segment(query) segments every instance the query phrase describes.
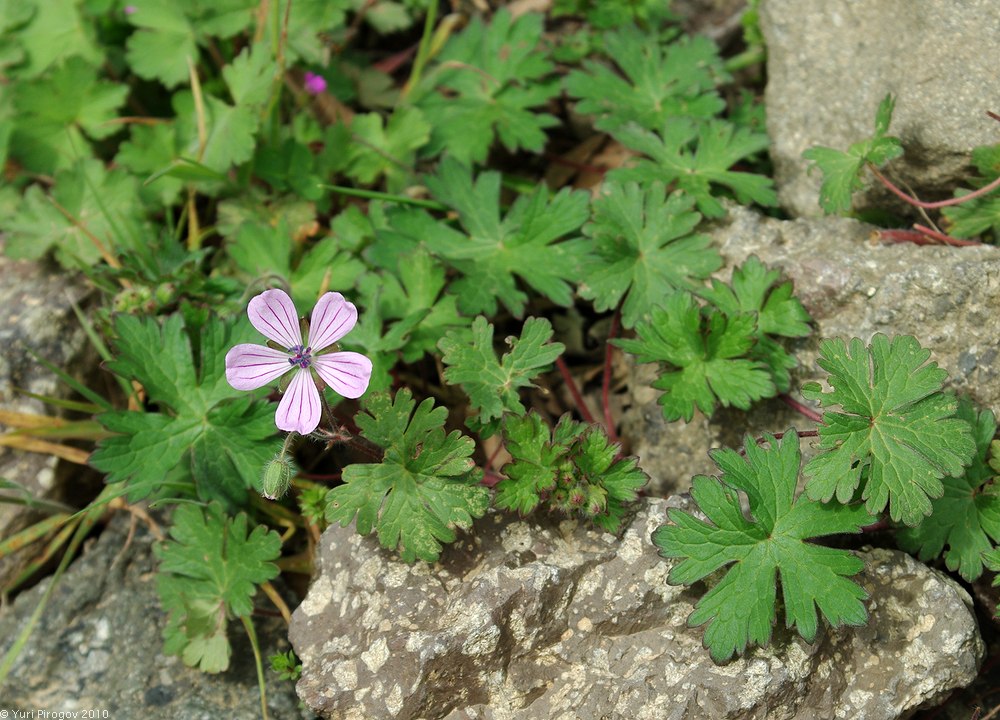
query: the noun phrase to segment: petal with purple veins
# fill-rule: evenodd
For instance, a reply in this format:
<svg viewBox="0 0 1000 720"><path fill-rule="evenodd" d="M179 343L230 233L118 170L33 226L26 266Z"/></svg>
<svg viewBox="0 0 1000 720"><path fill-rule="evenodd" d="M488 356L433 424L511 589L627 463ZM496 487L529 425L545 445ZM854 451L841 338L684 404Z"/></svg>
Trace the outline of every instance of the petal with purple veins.
<svg viewBox="0 0 1000 720"><path fill-rule="evenodd" d="M367 390L372 371L372 363L370 359L363 355L353 352L337 352L318 356L313 358L313 367L326 384L343 397L350 398L360 397Z"/></svg>
<svg viewBox="0 0 1000 720"><path fill-rule="evenodd" d="M232 387L238 390L252 390L263 386L278 378L290 370L289 356L286 352L265 346L252 344L239 344L230 349L225 357L226 379Z"/></svg>
<svg viewBox="0 0 1000 720"><path fill-rule="evenodd" d="M321 416L320 400L319 393L312 378L311 373L307 370L297 370L278 406L275 418L276 426L281 430L297 432L304 435L311 433L318 426Z"/></svg>
<svg viewBox="0 0 1000 720"><path fill-rule="evenodd" d="M302 344L298 315L292 300L282 289L270 289L252 298L248 306L248 315L251 323L262 335L286 348L291 348Z"/></svg>
<svg viewBox="0 0 1000 720"><path fill-rule="evenodd" d="M321 297L315 307L310 318L309 345L314 353L320 351L336 342L346 335L356 324L358 315L356 307L345 299L340 293L328 292Z"/></svg>

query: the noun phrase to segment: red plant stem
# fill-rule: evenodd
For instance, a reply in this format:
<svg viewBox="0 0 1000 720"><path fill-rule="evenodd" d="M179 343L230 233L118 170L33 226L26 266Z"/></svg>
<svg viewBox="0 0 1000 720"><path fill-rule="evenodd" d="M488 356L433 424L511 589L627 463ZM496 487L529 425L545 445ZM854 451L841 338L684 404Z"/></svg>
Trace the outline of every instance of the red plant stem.
<svg viewBox="0 0 1000 720"><path fill-rule="evenodd" d="M951 237L945 234L939 232L921 224L914 224L914 229L918 232L943 244L955 246L975 246L983 244L978 241L960 239Z"/></svg>
<svg viewBox="0 0 1000 720"><path fill-rule="evenodd" d="M609 397L612 372L612 360L613 346L611 342L617 335L620 326L621 304L620 302L613 315L606 345L602 382L602 393L601 397L605 423L609 439L614 443L619 442L609 402Z"/></svg>
<svg viewBox="0 0 1000 720"><path fill-rule="evenodd" d="M782 394L778 397L787 405L801 414L805 417L817 423L822 423L822 417L818 412L796 400L787 394ZM800 432L800 436L804 434Z"/></svg>
<svg viewBox="0 0 1000 720"><path fill-rule="evenodd" d="M935 245L940 244L924 234L914 230L904 229L879 229L875 233L880 240L892 243L911 243L917 245Z"/></svg>
<svg viewBox="0 0 1000 720"><path fill-rule="evenodd" d="M800 432L796 431L796 433L799 438L806 437L818 437L818 430L805 430ZM754 438L756 445L762 445L769 440L762 436ZM772 434L774 440L782 440L786 432L776 432ZM746 451L745 446L741 446L737 451L739 455L745 457Z"/></svg>
<svg viewBox="0 0 1000 720"><path fill-rule="evenodd" d="M572 396L581 416L587 423L594 424L595 420L587 407L575 381L572 376L563 358L561 356L556 359L556 364L569 391Z"/></svg>
<svg viewBox="0 0 1000 720"><path fill-rule="evenodd" d="M869 162L868 167L884 186L891 192L904 201L913 206L928 209L934 209L961 204L969 200L985 195L1000 186L1000 176L986 186L962 196L935 202L927 202L921 201L907 194L896 186L878 170L879 169Z"/></svg>
<svg viewBox="0 0 1000 720"><path fill-rule="evenodd" d="M966 246L975 246L983 244L978 241L966 240L953 238L922 225L916 224L915 230L899 229L881 229L875 232L880 240L895 243L910 243L921 246L933 245Z"/></svg>
<svg viewBox="0 0 1000 720"><path fill-rule="evenodd" d="M999 122L1000 122L1000 115L991 111L986 111L987 116Z"/></svg>
<svg viewBox="0 0 1000 720"><path fill-rule="evenodd" d="M870 525L864 526L860 529L862 533L870 533L888 529L890 526L889 520L883 518Z"/></svg>
<svg viewBox="0 0 1000 720"><path fill-rule="evenodd" d="M503 443L498 442L496 447L489 457L486 460L485 467L488 471L493 468L493 463L497 456L503 448Z"/></svg>
<svg viewBox="0 0 1000 720"><path fill-rule="evenodd" d="M490 488L494 487L501 481L505 479L503 476L491 470L484 470L484 474L480 484Z"/></svg>
<svg viewBox="0 0 1000 720"><path fill-rule="evenodd" d="M418 46L415 44L410 47L396 53L373 64L373 68L379 71L390 75L406 62L410 60L416 53Z"/></svg>

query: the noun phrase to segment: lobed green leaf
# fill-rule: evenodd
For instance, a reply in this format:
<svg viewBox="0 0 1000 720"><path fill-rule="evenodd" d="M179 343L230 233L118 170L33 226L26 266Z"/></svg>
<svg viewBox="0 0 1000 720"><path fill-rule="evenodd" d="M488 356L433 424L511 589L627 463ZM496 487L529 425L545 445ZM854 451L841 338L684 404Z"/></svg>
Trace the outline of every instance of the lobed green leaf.
<svg viewBox="0 0 1000 720"><path fill-rule="evenodd" d="M863 624L868 618L863 602L868 593L847 578L863 569L863 562L848 551L822 547L811 542L812 538L841 533L856 533L875 520L861 506L823 505L804 496L794 497L801 457L797 432L790 430L781 441L766 435L767 450L748 437L744 446L745 457L728 448L711 452L722 473L721 477L696 476L691 495L707 522L679 509L668 512L670 522L654 531L653 540L664 557L681 560L672 567L668 579L671 584L692 584L725 567L725 576L699 600L687 623L692 626L707 624L704 640L715 662L723 662L750 645L768 643L776 617L777 584L780 577L786 627L794 627L804 639L812 643L818 631L818 614L833 626ZM744 515L737 492L746 493L751 517Z"/></svg>

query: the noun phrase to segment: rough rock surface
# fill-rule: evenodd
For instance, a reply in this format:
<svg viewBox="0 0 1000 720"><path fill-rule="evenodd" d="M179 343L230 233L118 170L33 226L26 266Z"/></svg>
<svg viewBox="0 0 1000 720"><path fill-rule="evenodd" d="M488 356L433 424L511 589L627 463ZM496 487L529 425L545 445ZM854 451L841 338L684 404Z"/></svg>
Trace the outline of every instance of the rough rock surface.
<svg viewBox="0 0 1000 720"><path fill-rule="evenodd" d="M12 260L3 256L3 241L0 237L0 309L0 348L0 409L22 413L51 414L57 410L25 395L17 390L48 396L65 397L70 390L55 376L27 352L27 347L61 368L73 368L86 346L85 335L72 310L71 301L80 302L87 290L81 282L50 271L39 263ZM0 445L0 477L19 483L37 498L62 499L56 480L57 459L50 455L15 451ZM0 536L7 537L40 518L20 505L0 504ZM0 588L15 575L23 553L15 553L0 560ZM0 433L10 430L0 419Z"/></svg>
<svg viewBox="0 0 1000 720"><path fill-rule="evenodd" d="M163 655L161 634L166 622L155 588L155 562L151 552L152 538L140 525L129 541L129 516L119 513L94 545L68 569L0 692L0 710L49 712L107 711L113 720L148 720L152 718L181 718L188 720L260 717L260 705L252 650L238 621L230 632L235 649L229 671L213 676L185 667L179 658ZM8 652L51 580L46 581L20 596L0 614L0 654ZM267 696L271 718L312 717L299 711L293 686L267 671ZM287 650L282 620L254 620L264 656Z"/></svg>
<svg viewBox="0 0 1000 720"><path fill-rule="evenodd" d="M796 294L815 320L815 334L789 345L801 364L793 374L791 395L801 400L796 390L805 382L827 377L815 364L820 338L857 336L867 342L877 331L889 335L910 334L932 352L931 358L950 373L950 386L1000 415L1000 249L990 246L959 248L873 243L873 227L843 217L779 221L736 206L712 234L725 259L726 274L753 253L793 281ZM802 431L815 425L776 399L757 404L748 414L730 409L717 412L710 421L697 413L691 424L665 422L656 400L660 393L649 386L656 374L656 365L637 365L630 382L633 404L625 416L622 429L643 468L654 478L647 490L650 495L663 496L688 489L692 475L716 470L707 453L710 447L739 447L745 434L783 431L791 425ZM811 443L803 442L803 454L809 457Z"/></svg>
<svg viewBox="0 0 1000 720"><path fill-rule="evenodd" d="M779 627L773 645L717 667L702 646L702 630L685 627L698 593L665 583L671 563L658 557L649 535L665 520L667 507L690 507L686 496L649 500L619 539L571 521L518 520L491 514L478 523L471 537L446 549L438 565L405 565L350 528L330 527L321 539L316 580L293 618L289 636L303 665L299 696L323 717L350 720L393 718L523 720L735 718L777 720L845 717L860 720L896 718L972 680L984 651L968 596L956 583L899 552L878 549L862 553L867 567L858 579L869 592L870 623L864 628L824 629L813 646Z"/></svg>
<svg viewBox="0 0 1000 720"><path fill-rule="evenodd" d="M901 139L907 155L892 163L894 177L906 182L926 199L950 198L952 189L969 175L969 154L974 147L998 142L998 124L984 114L993 108L1000 87L995 60L1000 53L996 0L923 0L916 9L912 0L882 0L873 3L854 0L764 0L759 13L768 51L767 115L780 202L796 216L821 214L817 200L821 174L809 174L802 153L816 144L842 149L872 133L876 108L887 92L898 98L890 132ZM855 199L859 208L888 198L882 191Z"/></svg>

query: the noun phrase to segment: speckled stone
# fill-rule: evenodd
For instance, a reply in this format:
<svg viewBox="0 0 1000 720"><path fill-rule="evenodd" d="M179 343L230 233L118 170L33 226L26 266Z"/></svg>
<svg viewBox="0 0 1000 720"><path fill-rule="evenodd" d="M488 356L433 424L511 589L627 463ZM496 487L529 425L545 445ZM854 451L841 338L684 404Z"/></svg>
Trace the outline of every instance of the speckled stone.
<svg viewBox="0 0 1000 720"><path fill-rule="evenodd" d="M926 199L950 197L954 186L969 177L970 153L975 146L996 144L998 125L984 113L994 108L1000 87L995 60L1000 53L996 0L921 0L917 9L912 0L763 0L760 9L760 22L768 50L767 123L781 204L795 216L821 215L818 199L821 173L809 173L801 153L817 144L843 150L872 134L876 109L884 96L891 91L897 98L890 134L900 137L907 155L891 164L893 177L908 184ZM873 180L870 191L858 193L856 207L877 206L892 200Z"/></svg>
<svg viewBox="0 0 1000 720"><path fill-rule="evenodd" d="M799 359L800 367L792 373L792 396L804 402L797 390L806 382L826 379L826 373L815 365L821 338L861 338L867 343L874 333L913 335L950 376L949 387L1000 414L1000 249L990 246L960 248L874 242L874 227L853 220L835 217L787 221L775 220L741 207L731 207L727 218L710 231L726 262L719 277L724 279L752 253L793 281L796 293L816 323L814 335L787 343L790 351ZM707 452L712 447L738 447L747 433L779 432L793 426L802 431L816 426L775 398L757 404L748 412L722 409L709 420L697 413L691 423L664 421L657 399L661 393L649 386L656 376L655 364L634 366L629 385L631 405L624 415L621 432L652 479L646 491L660 497L688 490L692 476L716 472ZM811 442L803 442L803 455L808 459L814 453Z"/></svg>
<svg viewBox="0 0 1000 720"><path fill-rule="evenodd" d="M871 621L865 628L824 629L812 646L778 626L773 644L719 667L702 647L702 631L685 626L700 593L665 582L672 562L659 558L649 536L665 520L668 507L691 507L687 496L646 502L619 539L572 521L523 520L492 514L477 523L473 536L447 549L437 565L405 565L350 528L331 527L323 534L318 555L318 573L309 594L294 614L289 637L304 666L298 695L322 717L343 720L397 719L580 720L782 719L847 718L861 720L894 719L973 680L984 650L967 593L949 579L897 551L875 550L861 553L867 564L858 581L870 592Z"/></svg>
<svg viewBox="0 0 1000 720"><path fill-rule="evenodd" d="M71 390L27 352L28 348L60 368L79 369L82 355L86 349L86 337L72 309L71 302L81 302L87 291L83 282L55 271L41 263L11 260L3 255L3 239L0 235L0 332L0 408L19 413L58 414L59 410L27 396L22 391L48 396L67 397ZM56 477L57 459L51 455L18 451L0 445L0 476L21 484L36 498L63 499ZM38 514L19 505L0 504L0 536L9 536L41 518ZM5 585L33 555L31 550L11 553L0 560L0 586ZM0 433L11 429L0 421ZM96 367L96 354L90 367Z"/></svg>
<svg viewBox="0 0 1000 720"><path fill-rule="evenodd" d="M39 711L49 711L48 717L86 717L84 711L97 711L92 717L116 720L155 720L161 718L201 720L260 718L260 702L253 652L240 621L230 621L229 634L234 650L229 671L214 676L185 666L179 658L163 654L162 634L167 622L156 591L156 562L151 551L154 540L142 524L130 531L130 515L120 512L63 576L0 692L0 708L8 718L21 717L45 718ZM47 578L0 611L0 655L9 651L52 580ZM270 718L304 720L313 716L300 710L292 685L265 669ZM253 617L265 664L267 656L288 650L281 618Z"/></svg>

